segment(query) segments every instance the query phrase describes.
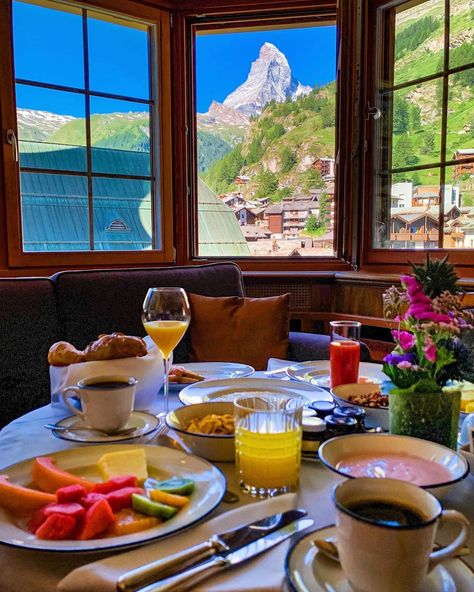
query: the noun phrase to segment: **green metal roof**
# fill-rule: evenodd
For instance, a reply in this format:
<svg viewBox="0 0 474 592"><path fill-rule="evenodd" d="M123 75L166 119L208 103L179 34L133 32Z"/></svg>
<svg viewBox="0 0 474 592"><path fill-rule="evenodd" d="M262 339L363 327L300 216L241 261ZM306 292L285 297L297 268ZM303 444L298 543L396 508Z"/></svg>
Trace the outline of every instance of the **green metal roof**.
<svg viewBox="0 0 474 592"><path fill-rule="evenodd" d="M40 251L89 250L88 191L86 176L29 172L21 172L21 179L23 239L25 251ZM96 250L142 250L151 248L152 209L150 181L135 179L123 179L112 177L94 177L92 189L94 214L94 241ZM249 256L250 252L237 220L232 210L217 197L203 181L199 180L198 195L198 235L200 256ZM21 166L79 172L85 170L85 148L37 142L21 141L20 146ZM148 174L149 157L147 153L93 147L92 152L94 172L144 176Z"/></svg>

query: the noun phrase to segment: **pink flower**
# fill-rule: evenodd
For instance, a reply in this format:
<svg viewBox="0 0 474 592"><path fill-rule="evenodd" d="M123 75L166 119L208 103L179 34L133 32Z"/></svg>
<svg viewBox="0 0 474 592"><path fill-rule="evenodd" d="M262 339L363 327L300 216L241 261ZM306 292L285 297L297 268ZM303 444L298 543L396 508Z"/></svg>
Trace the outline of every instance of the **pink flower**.
<svg viewBox="0 0 474 592"><path fill-rule="evenodd" d="M433 362L435 362L437 353L436 351L436 347L431 337L427 337L425 340L424 347L423 345L423 350L428 361Z"/></svg>
<svg viewBox="0 0 474 592"><path fill-rule="evenodd" d="M399 363L397 365L398 369L407 370L411 368L412 368L412 364L408 361L403 361Z"/></svg>
<svg viewBox="0 0 474 592"><path fill-rule="evenodd" d="M416 341L415 336L411 333L407 331L398 331L394 330L392 333L393 337L398 341L402 349L406 351L410 349L415 345Z"/></svg>

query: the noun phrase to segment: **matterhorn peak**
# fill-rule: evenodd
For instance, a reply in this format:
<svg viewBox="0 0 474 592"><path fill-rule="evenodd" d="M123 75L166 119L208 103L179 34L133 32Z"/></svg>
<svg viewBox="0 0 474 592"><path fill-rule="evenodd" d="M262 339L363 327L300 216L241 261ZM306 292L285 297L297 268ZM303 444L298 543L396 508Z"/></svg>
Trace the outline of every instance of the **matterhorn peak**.
<svg viewBox="0 0 474 592"><path fill-rule="evenodd" d="M271 101L284 102L288 97L293 98L302 94L308 94L312 89L308 86L304 86L293 77L287 58L275 45L269 42L265 42L260 49L258 58L253 62L248 76L245 82L227 96L223 103L226 106L237 110L249 116L260 114L267 103Z"/></svg>

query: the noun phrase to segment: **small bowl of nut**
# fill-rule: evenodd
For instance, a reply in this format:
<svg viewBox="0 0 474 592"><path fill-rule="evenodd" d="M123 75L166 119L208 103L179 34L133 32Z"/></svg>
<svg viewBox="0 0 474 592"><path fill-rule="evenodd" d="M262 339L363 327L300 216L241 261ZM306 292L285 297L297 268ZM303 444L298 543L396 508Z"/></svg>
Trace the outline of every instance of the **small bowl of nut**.
<svg viewBox="0 0 474 592"><path fill-rule="evenodd" d="M366 413L365 422L366 427L380 427L385 431L389 430L388 396L382 394L379 385L368 383L353 383L340 385L331 389L331 394L336 403L340 406L354 406L363 408Z"/></svg>
<svg viewBox="0 0 474 592"><path fill-rule="evenodd" d="M233 462L235 458L234 413L234 406L232 401L210 401L201 403L184 406L171 411L167 414L165 420L168 427L176 432L188 448L196 455L215 462Z"/></svg>

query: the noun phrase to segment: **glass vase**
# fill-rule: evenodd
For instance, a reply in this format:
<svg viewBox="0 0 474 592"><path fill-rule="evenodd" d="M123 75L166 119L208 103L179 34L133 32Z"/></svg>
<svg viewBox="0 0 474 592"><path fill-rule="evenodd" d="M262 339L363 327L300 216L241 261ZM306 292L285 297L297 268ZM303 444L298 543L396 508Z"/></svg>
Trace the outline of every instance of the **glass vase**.
<svg viewBox="0 0 474 592"><path fill-rule="evenodd" d="M459 420L461 393L457 391L445 392L441 391L428 393L408 392L395 394L389 393L390 432L394 434L411 436L432 441L453 449L457 447L458 424Z"/></svg>

